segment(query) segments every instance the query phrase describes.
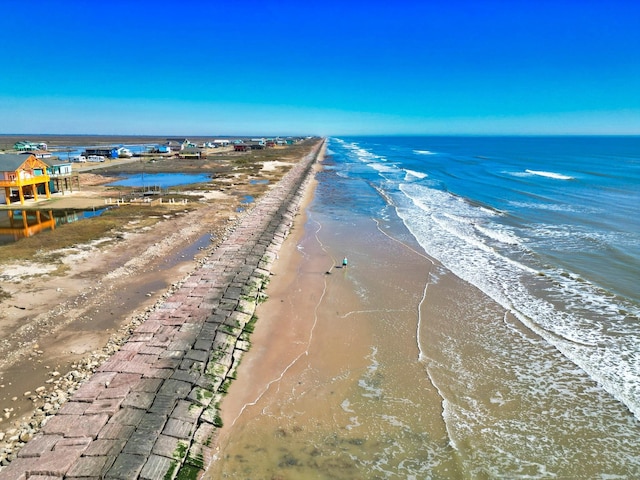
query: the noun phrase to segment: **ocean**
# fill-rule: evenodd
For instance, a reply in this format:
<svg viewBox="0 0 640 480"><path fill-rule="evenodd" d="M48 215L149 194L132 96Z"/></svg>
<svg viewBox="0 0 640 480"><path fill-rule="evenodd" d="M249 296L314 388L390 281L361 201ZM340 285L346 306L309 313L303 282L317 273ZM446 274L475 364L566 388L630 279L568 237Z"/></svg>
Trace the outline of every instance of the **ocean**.
<svg viewBox="0 0 640 480"><path fill-rule="evenodd" d="M325 256L336 269L326 273L306 346L307 364L296 369L294 360L252 405L258 412L226 440L217 469L220 478L546 478L636 478L640 477L640 142L639 137L450 137L331 137L305 229L310 232L297 248L308 261ZM350 267L335 275L345 254Z"/></svg>

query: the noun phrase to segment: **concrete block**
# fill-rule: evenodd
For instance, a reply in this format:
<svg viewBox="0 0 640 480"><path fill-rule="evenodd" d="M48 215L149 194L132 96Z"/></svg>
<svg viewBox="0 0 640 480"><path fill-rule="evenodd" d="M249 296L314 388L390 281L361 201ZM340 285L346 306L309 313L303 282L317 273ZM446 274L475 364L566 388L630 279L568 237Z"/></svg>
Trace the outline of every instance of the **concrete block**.
<svg viewBox="0 0 640 480"><path fill-rule="evenodd" d="M157 439L151 453L158 455L182 461L189 446L189 442L178 438L161 434Z"/></svg>
<svg viewBox="0 0 640 480"><path fill-rule="evenodd" d="M104 413L110 416L114 415L120 408L120 406L124 400L123 396L122 398L108 398L101 400L99 399L95 401L89 406L85 412L85 416Z"/></svg>
<svg viewBox="0 0 640 480"><path fill-rule="evenodd" d="M165 479L170 480L174 478L178 470L178 463L174 460L161 456L155 455L151 455L148 459L143 468L139 478L142 480L152 480Z"/></svg>
<svg viewBox="0 0 640 480"><path fill-rule="evenodd" d="M106 456L93 456L91 457L80 457L77 462L74 463L68 471L65 478L69 477L88 478L101 478L104 472L105 467L110 458Z"/></svg>
<svg viewBox="0 0 640 480"><path fill-rule="evenodd" d="M173 418L169 418L166 423L163 434L181 439L189 440L194 430L194 423Z"/></svg>
<svg viewBox="0 0 640 480"><path fill-rule="evenodd" d="M127 439L123 438L124 439L97 439L90 443L82 454L86 457L101 456L108 456L115 457L121 452L126 443Z"/></svg>
<svg viewBox="0 0 640 480"><path fill-rule="evenodd" d="M155 394L150 392L130 392L127 396L123 401L121 405L123 407L129 407L141 409L146 411L153 403L155 398Z"/></svg>
<svg viewBox="0 0 640 480"><path fill-rule="evenodd" d="M141 421L143 417L145 412L141 410L132 408L121 408L111 419L109 422L111 424L122 425L126 425L137 426Z"/></svg>
<svg viewBox="0 0 640 480"><path fill-rule="evenodd" d="M175 407L171 414L171 418L173 418L193 423L194 425L197 421L204 408L203 406L189 401L184 400L180 400Z"/></svg>
<svg viewBox="0 0 640 480"><path fill-rule="evenodd" d="M23 448L19 450L18 455L19 458L39 457L45 452L52 451L58 441L64 438L62 435L45 435L41 433L31 439Z"/></svg>
<svg viewBox="0 0 640 480"><path fill-rule="evenodd" d="M125 454L120 454L115 461L105 476L106 479L129 480L137 478L147 460L147 457L141 455Z"/></svg>

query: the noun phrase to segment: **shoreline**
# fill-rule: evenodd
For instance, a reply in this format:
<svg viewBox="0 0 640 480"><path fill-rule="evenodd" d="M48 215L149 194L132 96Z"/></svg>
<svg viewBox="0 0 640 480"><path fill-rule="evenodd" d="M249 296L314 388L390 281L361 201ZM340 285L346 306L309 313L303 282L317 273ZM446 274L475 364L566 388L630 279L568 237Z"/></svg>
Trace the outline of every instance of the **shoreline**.
<svg viewBox="0 0 640 480"><path fill-rule="evenodd" d="M282 193L281 191L284 187L281 185L286 182L280 182L274 186L273 190L271 190L259 199L256 205L251 208L243 217L243 221L245 221L247 217L252 215L252 212L255 212L257 208L263 208L259 206L265 204L267 208L274 208L276 207L270 199L271 197L281 195ZM227 239L227 243L235 234L236 236L240 233L236 230L242 227L242 222L239 222L237 226L232 229L233 231ZM288 209L292 207L287 204L280 208L278 215L291 215L291 213L287 213ZM297 164L293 166L291 170L283 177L283 180L289 176L292 171L297 169L299 165L303 160L301 159ZM286 225L284 230L280 229L277 230L277 237L287 233L286 232L287 228ZM219 248L214 250L213 257L220 255ZM320 145L319 143L313 150L316 154ZM167 299L165 295L165 303L171 299L171 297ZM205 259L202 263L206 264L209 260ZM264 260L259 258L254 261L262 261ZM204 264L199 270L207 267ZM2 471L0 471L0 478L4 478L1 474ZM151 316L153 316L155 312L151 311ZM20 453L18 453L18 459L20 459ZM256 301L258 301L257 293L256 295ZM101 366L100 369L104 369L104 363L102 368ZM189 283L188 278L185 282ZM10 465L14 464L13 461ZM297 189L299 191L299 185ZM253 233L249 234L253 236ZM181 286L184 287L184 284ZM235 361L235 355L234 358Z"/></svg>
<svg viewBox="0 0 640 480"><path fill-rule="evenodd" d="M334 219L332 214L312 210L319 180L315 180L314 197L309 199L293 233L288 237L274 266L274 276L267 289L269 301L259 306L253 347L247 354L238 375L222 405L223 425L218 442L219 448L203 478L305 478L320 475L327 478L358 478L361 474L350 459L359 457L365 447L368 461L375 462L381 453L375 443L395 441L390 438L363 437L357 430L364 422L355 411L358 395L382 400L380 381L396 383L409 378L407 385L421 384L425 388L427 405L409 416L428 416L431 436L447 438L442 422L439 396L426 378L415 342L415 334L420 325L414 308L419 306L425 290L424 279L438 266L411 244L402 243L389 235L371 218ZM409 405L420 405L411 391ZM390 365L379 359L381 355L394 359ZM348 269L341 265L345 254L348 258ZM442 470L456 471L450 462ZM381 340L380 335L394 339Z"/></svg>
<svg viewBox="0 0 640 480"><path fill-rule="evenodd" d="M286 310L301 308L300 304L281 306L286 297L286 292L295 287L296 277L303 261L302 255L296 246L307 234L305 227L308 215L308 207L312 201L317 183L315 176L325 156L324 147L318 156L319 160L314 164L314 172L304 190L291 233L285 239L271 268L271 280L265 291L268 300L256 307L257 321L256 330L252 335L252 347L243 360L242 368L248 375L239 375L230 389L233 393L226 396L221 405L221 416L224 424L220 431L220 440L224 437L247 406L251 404L265 392L256 391L252 377L261 377L266 372L271 372L275 369L285 369L287 364L282 364L281 345L304 342L305 329L300 329L292 322L285 327L279 325L277 330L272 327L274 319L288 316ZM256 362L256 351L269 356L268 361L263 358ZM312 304L303 301L302 310L312 307ZM303 352L297 352L298 358ZM220 449L219 441L216 450ZM279 363L279 368L273 365Z"/></svg>

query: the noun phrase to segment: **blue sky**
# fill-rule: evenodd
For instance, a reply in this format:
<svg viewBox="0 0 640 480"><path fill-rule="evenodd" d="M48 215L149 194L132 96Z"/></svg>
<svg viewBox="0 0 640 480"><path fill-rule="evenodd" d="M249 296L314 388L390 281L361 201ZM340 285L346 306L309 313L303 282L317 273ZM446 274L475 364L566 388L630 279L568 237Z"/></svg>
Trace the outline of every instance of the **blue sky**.
<svg viewBox="0 0 640 480"><path fill-rule="evenodd" d="M0 22L0 46L3 59L0 76L0 133L174 134L207 135L262 134L640 134L640 2L613 0L378 1L259 1L33 0L4 0Z"/></svg>

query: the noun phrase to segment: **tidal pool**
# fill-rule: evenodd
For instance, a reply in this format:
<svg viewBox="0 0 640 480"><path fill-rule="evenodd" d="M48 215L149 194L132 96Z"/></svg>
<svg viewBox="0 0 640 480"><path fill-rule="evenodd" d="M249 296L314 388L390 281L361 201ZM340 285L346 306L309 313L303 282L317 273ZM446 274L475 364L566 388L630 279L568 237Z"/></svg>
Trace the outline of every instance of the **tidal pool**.
<svg viewBox="0 0 640 480"><path fill-rule="evenodd" d="M156 187L165 188L183 185L208 182L212 177L208 174L196 174L174 173L141 173L137 174L122 174L117 176L122 178L106 185L113 186L138 187L148 187L152 186Z"/></svg>

